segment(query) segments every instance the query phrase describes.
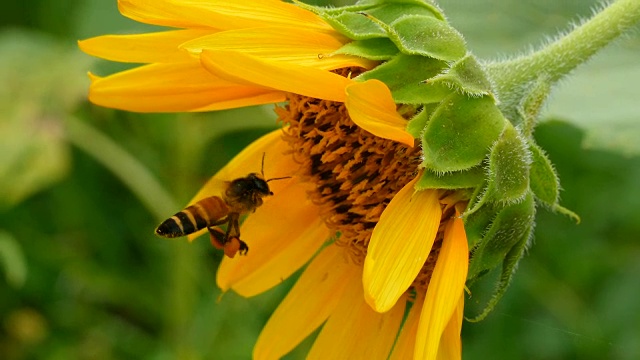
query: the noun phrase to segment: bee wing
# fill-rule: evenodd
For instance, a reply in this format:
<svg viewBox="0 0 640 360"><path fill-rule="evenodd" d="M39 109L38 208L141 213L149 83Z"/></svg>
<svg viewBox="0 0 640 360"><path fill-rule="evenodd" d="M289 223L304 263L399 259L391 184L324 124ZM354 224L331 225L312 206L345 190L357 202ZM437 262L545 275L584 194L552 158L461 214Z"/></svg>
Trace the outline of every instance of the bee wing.
<svg viewBox="0 0 640 360"><path fill-rule="evenodd" d="M222 197L228 185L228 182L220 179L214 176L215 177L210 178L207 182L190 201L185 207L189 206L207 197L216 196Z"/></svg>

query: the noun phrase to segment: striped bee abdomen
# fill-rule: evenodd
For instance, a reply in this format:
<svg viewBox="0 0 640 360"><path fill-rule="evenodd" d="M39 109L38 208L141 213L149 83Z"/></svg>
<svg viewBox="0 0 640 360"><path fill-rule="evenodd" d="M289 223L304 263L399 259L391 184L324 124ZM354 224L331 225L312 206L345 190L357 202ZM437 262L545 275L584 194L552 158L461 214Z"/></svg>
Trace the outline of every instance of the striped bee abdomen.
<svg viewBox="0 0 640 360"><path fill-rule="evenodd" d="M224 200L216 196L212 196L199 201L177 213L159 225L156 230L156 234L164 237L171 238L188 235L204 228L220 224L226 221L226 217L230 211Z"/></svg>

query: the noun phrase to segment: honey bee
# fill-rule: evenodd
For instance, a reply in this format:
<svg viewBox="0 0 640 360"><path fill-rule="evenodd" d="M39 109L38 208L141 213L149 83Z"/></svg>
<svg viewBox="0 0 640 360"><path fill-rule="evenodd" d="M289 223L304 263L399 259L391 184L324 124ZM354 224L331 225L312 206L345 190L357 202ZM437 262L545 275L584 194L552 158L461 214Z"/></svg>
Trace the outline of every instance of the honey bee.
<svg viewBox="0 0 640 360"><path fill-rule="evenodd" d="M209 230L212 246L223 250L226 256L233 258L237 252L244 256L248 251L248 246L240 237L239 220L241 215L254 211L263 204L263 198L274 194L267 185L271 181L290 178L286 177L275 178L264 180L263 169L261 174L251 173L244 177L236 179L226 183L226 188L222 197L216 196L211 196L198 201L164 221L156 228L155 233L160 236L170 238L185 236L205 228ZM227 224L226 232L217 226ZM264 155L262 165L264 170Z"/></svg>

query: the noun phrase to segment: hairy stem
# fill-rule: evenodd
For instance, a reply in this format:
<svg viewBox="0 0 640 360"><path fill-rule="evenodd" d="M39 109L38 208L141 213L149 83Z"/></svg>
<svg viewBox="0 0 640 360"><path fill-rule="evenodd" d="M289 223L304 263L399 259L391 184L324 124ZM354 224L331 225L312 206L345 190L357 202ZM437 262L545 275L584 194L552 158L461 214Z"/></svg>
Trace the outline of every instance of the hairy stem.
<svg viewBox="0 0 640 360"><path fill-rule="evenodd" d="M619 36L640 22L640 0L618 0L587 21L580 25L564 36L535 52L506 61L488 65L487 70L497 86L497 92L502 95L533 81L541 76L546 76L551 83L555 83Z"/></svg>

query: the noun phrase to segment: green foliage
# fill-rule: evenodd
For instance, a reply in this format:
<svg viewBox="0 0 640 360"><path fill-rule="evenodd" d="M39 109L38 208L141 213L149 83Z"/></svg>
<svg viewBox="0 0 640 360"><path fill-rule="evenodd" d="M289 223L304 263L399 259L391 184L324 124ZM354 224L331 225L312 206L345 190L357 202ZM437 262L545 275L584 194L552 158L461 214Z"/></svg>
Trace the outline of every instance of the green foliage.
<svg viewBox="0 0 640 360"><path fill-rule="evenodd" d="M68 149L64 140L63 119L85 97L84 76L76 72L74 68L87 66L91 62L79 54L72 44L62 46L48 36L15 31L0 31L0 76L3 80L0 84L0 111L3 115L3 119L0 123L0 174L11 174L11 176L0 176L0 208L12 207L34 193L55 183L65 176L70 167ZM66 83L63 87L57 86L61 83ZM40 64L47 64L46 68Z"/></svg>
<svg viewBox="0 0 640 360"><path fill-rule="evenodd" d="M423 166L428 169L443 173L468 169L480 164L487 155L487 151L496 140L504 128L507 122L495 105L491 97L469 98L465 95L454 93L443 100L432 115L422 135L423 157Z"/></svg>
<svg viewBox="0 0 640 360"><path fill-rule="evenodd" d="M432 84L440 82L444 83L460 92L464 93L471 96L475 96L490 95L492 90L490 81L477 59L472 54L467 54L465 57L457 61L448 68L446 72L429 79L428 82Z"/></svg>
<svg viewBox="0 0 640 360"><path fill-rule="evenodd" d="M441 72L447 64L442 61L431 58L413 55L399 54L391 60L384 63L372 70L364 73L357 78L364 81L371 79L377 79L385 83L392 93L395 102L406 104L425 104L438 103L444 99L451 91L448 87L441 84L429 84L425 81ZM400 71L397 69L411 69L411 71Z"/></svg>
<svg viewBox="0 0 640 360"><path fill-rule="evenodd" d="M143 206L137 195L102 162L66 137L70 115L95 130L144 168L178 206L186 202L206 179L241 148L274 125L270 107L206 114L178 115L137 115L98 108L85 103L87 58L71 52L76 39L106 33L125 33L141 27L117 15L116 1L89 0L85 2L8 2L2 15L16 26L50 34L43 43L41 35L10 33L2 37L3 50L10 44L18 64L0 56L0 72L8 91L2 93L3 110L21 107L23 112L45 114L32 122L16 121L14 110L4 112L0 124L0 147L5 151L0 159L0 178L3 207L0 217L2 263L0 281L0 356L4 359L248 359L260 329L290 284L258 297L246 300L229 292L220 299L213 280L220 257L205 241L187 242L162 240L152 235L160 210ZM637 285L640 223L640 189L639 128L636 84L640 81L640 68L637 61L638 37L634 36L575 71L545 107L536 108L535 101L521 103L516 111L554 116L564 121L541 122L534 134L544 153L532 145L531 188L538 202L555 205L561 195L562 203L582 215L581 225L540 208L534 236L536 245L520 263L517 278L492 315L480 324L463 324L463 349L466 359L542 359L639 359L640 289ZM465 37L469 49L481 59L516 53L550 36L579 15L587 17L594 2L440 1L451 22ZM488 274L486 297L475 287L467 304L469 317L483 311L512 264L505 261ZM464 171L446 173L448 183L463 187L480 182L484 168L476 166ZM485 212L475 212L466 222L474 234L483 235L498 211L493 203ZM355 13L352 20L372 23L370 34L360 34L363 39L387 36L383 29L367 17ZM423 186L437 186L443 175L429 171ZM43 181L33 182L16 170L14 163ZM523 247L513 246L506 259L519 259ZM425 106L424 125L436 108ZM443 96L432 96L438 103L451 89L442 85ZM304 358L304 348L288 358ZM560 192L556 177L561 177L564 191ZM436 85L417 83L424 89ZM481 240L469 238L473 246Z"/></svg>
<svg viewBox="0 0 640 360"><path fill-rule="evenodd" d="M489 197L493 201L503 203L512 203L521 201L527 194L529 188L530 168L531 160L528 148L525 141L515 128L509 123L491 149L489 157L488 173L488 185L485 192L485 197Z"/></svg>

